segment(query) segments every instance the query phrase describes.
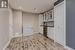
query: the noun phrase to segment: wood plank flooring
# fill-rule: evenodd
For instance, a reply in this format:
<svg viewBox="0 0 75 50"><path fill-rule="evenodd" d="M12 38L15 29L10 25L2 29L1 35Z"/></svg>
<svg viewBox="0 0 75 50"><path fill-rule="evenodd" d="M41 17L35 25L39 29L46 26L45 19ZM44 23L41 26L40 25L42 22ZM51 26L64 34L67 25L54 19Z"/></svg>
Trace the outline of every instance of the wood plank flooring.
<svg viewBox="0 0 75 50"><path fill-rule="evenodd" d="M18 37L11 39L11 41L9 45L6 49L7 50L68 50L66 49L61 45L57 43L54 43L52 39L51 41L50 39L43 36L42 34L37 33L29 36L24 36L22 41L22 37Z"/></svg>

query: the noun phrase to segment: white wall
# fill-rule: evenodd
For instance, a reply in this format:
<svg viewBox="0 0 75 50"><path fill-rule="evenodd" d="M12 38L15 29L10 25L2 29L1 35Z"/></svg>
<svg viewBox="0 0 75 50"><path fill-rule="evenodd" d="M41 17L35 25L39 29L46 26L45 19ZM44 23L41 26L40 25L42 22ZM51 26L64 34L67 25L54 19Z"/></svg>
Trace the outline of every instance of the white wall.
<svg viewBox="0 0 75 50"><path fill-rule="evenodd" d="M20 11L15 10L17 11L15 11L14 9L13 14L13 34L14 32L13 36L16 35L21 35L22 33L22 12Z"/></svg>
<svg viewBox="0 0 75 50"><path fill-rule="evenodd" d="M4 8L1 9L0 7L0 50L3 50L4 46L5 46L9 39L9 10L7 9L2 9Z"/></svg>
<svg viewBox="0 0 75 50"><path fill-rule="evenodd" d="M39 23L38 25L39 21L38 17L39 19L38 14L27 13L23 12L23 33L25 36L30 35L34 33L38 33L39 31L38 32L38 27ZM13 30L15 36L15 33L17 35L21 35L22 33L22 12L20 11L14 10L13 13L13 18L14 30L13 28L14 32Z"/></svg>
<svg viewBox="0 0 75 50"><path fill-rule="evenodd" d="M38 33L39 31L38 32L39 26L39 18L38 14L27 13L23 13L23 23L24 35L25 35L30 35L34 33ZM28 34L26 34L26 33L27 33Z"/></svg>
<svg viewBox="0 0 75 50"><path fill-rule="evenodd" d="M10 40L13 35L14 37L13 28L13 11L10 7L9 9L9 35L10 39L9 37Z"/></svg>

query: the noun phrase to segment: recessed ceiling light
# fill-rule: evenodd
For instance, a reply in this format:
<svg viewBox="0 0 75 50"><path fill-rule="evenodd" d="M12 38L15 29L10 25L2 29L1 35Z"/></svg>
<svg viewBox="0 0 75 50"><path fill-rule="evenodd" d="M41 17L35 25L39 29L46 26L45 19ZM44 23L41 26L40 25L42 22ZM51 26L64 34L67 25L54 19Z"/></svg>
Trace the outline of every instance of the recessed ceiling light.
<svg viewBox="0 0 75 50"><path fill-rule="evenodd" d="M34 11L37 11L36 7L35 9L34 7Z"/></svg>
<svg viewBox="0 0 75 50"><path fill-rule="evenodd" d="M20 5L18 8L19 10L23 10L23 9Z"/></svg>

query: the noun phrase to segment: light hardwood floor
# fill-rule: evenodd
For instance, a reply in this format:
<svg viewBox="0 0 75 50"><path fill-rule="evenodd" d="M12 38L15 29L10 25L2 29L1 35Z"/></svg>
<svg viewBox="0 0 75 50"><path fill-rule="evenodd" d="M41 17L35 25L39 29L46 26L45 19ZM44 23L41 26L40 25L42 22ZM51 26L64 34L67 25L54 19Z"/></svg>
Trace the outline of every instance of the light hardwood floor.
<svg viewBox="0 0 75 50"><path fill-rule="evenodd" d="M52 39L44 37L42 34L36 33L38 34L29 35L31 36L24 36L22 41L22 37L18 37L11 39L11 41L9 45L6 49L7 50L68 50L66 49L61 45L57 43L54 43L54 41Z"/></svg>

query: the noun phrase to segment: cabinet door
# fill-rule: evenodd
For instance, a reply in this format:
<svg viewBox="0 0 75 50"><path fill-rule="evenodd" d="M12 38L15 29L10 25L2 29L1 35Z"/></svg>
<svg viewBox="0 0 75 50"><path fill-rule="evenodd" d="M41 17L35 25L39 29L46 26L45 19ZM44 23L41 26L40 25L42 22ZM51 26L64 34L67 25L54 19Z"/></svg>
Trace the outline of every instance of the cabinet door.
<svg viewBox="0 0 75 50"><path fill-rule="evenodd" d="M43 26L41 26L43 23L43 19L44 21L43 17L44 16L40 14L39 17L39 32L43 34Z"/></svg>
<svg viewBox="0 0 75 50"><path fill-rule="evenodd" d="M65 44L65 12L64 14L65 11L64 6L64 2L63 2L59 4L54 7L54 20L55 24L54 22L55 30L54 28L55 41L63 45Z"/></svg>

